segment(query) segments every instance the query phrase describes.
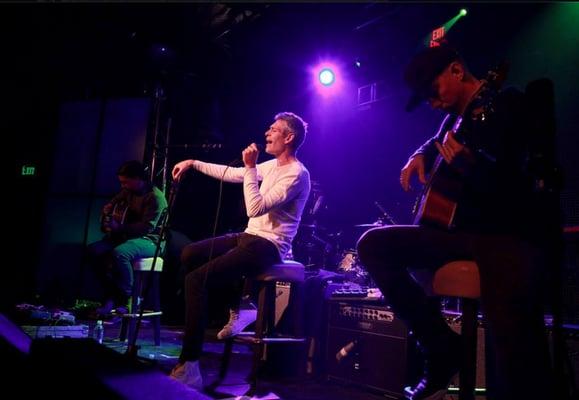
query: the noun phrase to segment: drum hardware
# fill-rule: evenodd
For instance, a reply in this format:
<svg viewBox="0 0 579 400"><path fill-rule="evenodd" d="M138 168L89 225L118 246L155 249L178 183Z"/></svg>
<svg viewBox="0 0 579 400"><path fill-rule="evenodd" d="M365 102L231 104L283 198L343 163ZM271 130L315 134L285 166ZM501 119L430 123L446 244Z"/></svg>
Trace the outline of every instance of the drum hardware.
<svg viewBox="0 0 579 400"><path fill-rule="evenodd" d="M358 227L366 227L370 228L375 227L380 227L384 226L384 224L381 220L377 220L376 222L371 223L357 224L353 226Z"/></svg>
<svg viewBox="0 0 579 400"><path fill-rule="evenodd" d="M357 261L357 252L354 250L348 250L344 252L343 257L338 266L338 269L344 272L346 272L350 271L354 268L355 268Z"/></svg>
<svg viewBox="0 0 579 400"><path fill-rule="evenodd" d="M371 278L369 274L361 264L358 259L357 251L351 249L344 251L342 259L338 266L338 271L343 272L347 280L354 283L364 286L371 286Z"/></svg>
<svg viewBox="0 0 579 400"><path fill-rule="evenodd" d="M295 241L295 259L303 263L307 268L311 269L324 267L330 260L334 247L331 242L331 239L327 239L326 236L333 236L320 233L327 230L325 227L318 225L315 221L312 223L300 225Z"/></svg>
<svg viewBox="0 0 579 400"><path fill-rule="evenodd" d="M374 204L380 211L382 215L379 219L382 223L382 225L387 225L385 224L392 225L396 225L396 223L394 220L386 211L381 205L378 201L375 201Z"/></svg>
<svg viewBox="0 0 579 400"><path fill-rule="evenodd" d="M315 223L311 224L301 224L300 223L299 228L306 228L311 229L315 232L316 229L323 230L327 229L326 228L322 226L318 225Z"/></svg>
<svg viewBox="0 0 579 400"><path fill-rule="evenodd" d="M373 227L381 227L387 225L396 225L396 222L378 201L374 201L374 205L378 208L381 214L375 222L371 223L366 223L354 225L356 227L372 228Z"/></svg>

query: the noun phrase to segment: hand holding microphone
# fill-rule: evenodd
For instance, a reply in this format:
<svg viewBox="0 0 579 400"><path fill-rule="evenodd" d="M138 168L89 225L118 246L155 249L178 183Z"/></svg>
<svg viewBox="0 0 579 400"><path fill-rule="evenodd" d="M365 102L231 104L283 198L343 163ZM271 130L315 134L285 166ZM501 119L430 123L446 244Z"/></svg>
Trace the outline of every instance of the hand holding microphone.
<svg viewBox="0 0 579 400"><path fill-rule="evenodd" d="M256 168L257 160L261 146L254 143L252 143L242 151L242 158L245 168Z"/></svg>

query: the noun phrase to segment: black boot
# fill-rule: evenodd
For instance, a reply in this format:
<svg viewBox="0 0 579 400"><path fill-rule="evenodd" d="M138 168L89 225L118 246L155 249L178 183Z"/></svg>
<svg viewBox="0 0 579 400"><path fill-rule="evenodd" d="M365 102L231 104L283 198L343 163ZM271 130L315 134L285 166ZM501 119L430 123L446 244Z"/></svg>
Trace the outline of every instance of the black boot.
<svg viewBox="0 0 579 400"><path fill-rule="evenodd" d="M457 374L460 365L461 353L460 335L453 332L444 338L441 338L439 346L427 348L422 347L425 357L425 364L424 375L416 386L408 390L407 398L411 400L440 400L444 398L448 387L453 377Z"/></svg>

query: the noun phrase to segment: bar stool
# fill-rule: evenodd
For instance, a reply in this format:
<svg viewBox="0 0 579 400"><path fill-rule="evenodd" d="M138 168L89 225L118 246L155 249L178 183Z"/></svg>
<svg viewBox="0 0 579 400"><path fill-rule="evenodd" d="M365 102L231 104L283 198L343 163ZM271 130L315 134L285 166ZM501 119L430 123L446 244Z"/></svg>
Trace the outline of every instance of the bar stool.
<svg viewBox="0 0 579 400"><path fill-rule="evenodd" d="M272 265L261 274L252 279L257 286L258 294L257 315L255 325L255 332L242 332L235 336L226 340L218 380L214 385L216 386L225 378L228 369L234 342L238 342L251 344L253 348L253 356L252 369L248 378L250 385L249 394L255 392L258 373L267 357L267 349L269 345L284 343L303 343L307 340L303 336L303 327L301 322L303 299L303 284L305 277L305 268L303 264L292 260L285 260L281 263ZM292 297L294 314L292 314L294 331L292 336L282 336L277 333L275 325L276 303L276 282L290 283L290 290Z"/></svg>
<svg viewBox="0 0 579 400"><path fill-rule="evenodd" d="M144 295L143 290L148 283L149 275L154 274L151 278L151 285L148 295L148 302L153 310L144 310L143 314L143 318L151 318L153 324L154 342L155 346L160 346L160 320L162 313L160 306L160 278L163 267L163 259L160 257L155 258L150 256L149 258L139 258L132 261L134 279L130 312L126 314L119 315L122 319L119 339L124 342L128 337L129 343L133 343L136 327L136 323L139 316L140 303L146 300L139 296ZM153 262L155 262L154 270L152 273Z"/></svg>
<svg viewBox="0 0 579 400"><path fill-rule="evenodd" d="M474 400L474 395L476 382L477 322L478 300L480 296L480 280L478 266L474 261L461 261L448 262L435 272L432 284L434 294L441 296L459 297L462 307L462 326L461 330L462 350L462 356L459 373L460 384L459 393L459 400Z"/></svg>

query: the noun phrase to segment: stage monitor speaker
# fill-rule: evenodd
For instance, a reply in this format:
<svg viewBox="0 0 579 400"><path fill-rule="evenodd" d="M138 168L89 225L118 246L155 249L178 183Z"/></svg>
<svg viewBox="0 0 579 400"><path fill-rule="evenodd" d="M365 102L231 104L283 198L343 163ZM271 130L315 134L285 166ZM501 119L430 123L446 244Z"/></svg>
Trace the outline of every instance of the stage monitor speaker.
<svg viewBox="0 0 579 400"><path fill-rule="evenodd" d="M107 399L187 399L204 400L209 398L171 379L152 365L139 361L100 344L92 339L58 339L46 338L33 340L30 350L30 358L36 382L39 377L44 384L40 386L42 393L52 393L51 397L59 397L70 394L70 398Z"/></svg>
<svg viewBox="0 0 579 400"><path fill-rule="evenodd" d="M276 285L275 315L275 324L277 325L285 311L288 307L290 299L291 285L285 282L277 282Z"/></svg>
<svg viewBox="0 0 579 400"><path fill-rule="evenodd" d="M329 379L359 385L393 398L403 397L405 387L409 380L410 363L409 354L414 353L409 347L408 335L406 327L386 305L379 304L375 301L349 301L329 300L329 320L326 357L326 370Z"/></svg>
<svg viewBox="0 0 579 400"><path fill-rule="evenodd" d="M5 316L0 313L0 349L5 367L0 377L0 384L4 393L12 393L13 398L42 398L106 400L127 399L141 400L174 399L210 400L210 398L173 380L157 369L155 365L126 356L91 339L58 339L48 338L32 340L29 336Z"/></svg>

